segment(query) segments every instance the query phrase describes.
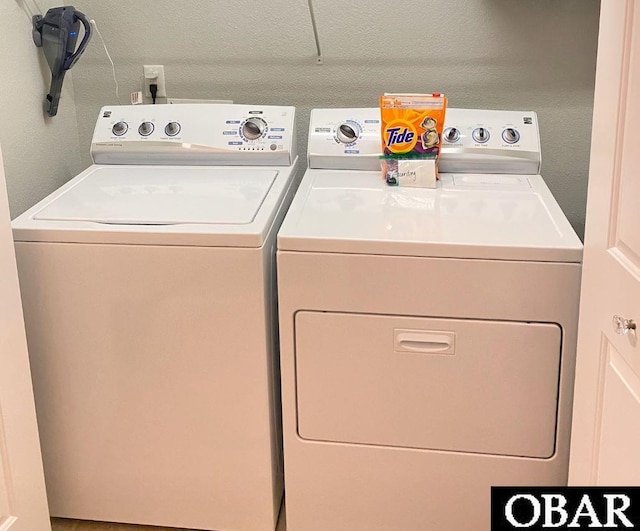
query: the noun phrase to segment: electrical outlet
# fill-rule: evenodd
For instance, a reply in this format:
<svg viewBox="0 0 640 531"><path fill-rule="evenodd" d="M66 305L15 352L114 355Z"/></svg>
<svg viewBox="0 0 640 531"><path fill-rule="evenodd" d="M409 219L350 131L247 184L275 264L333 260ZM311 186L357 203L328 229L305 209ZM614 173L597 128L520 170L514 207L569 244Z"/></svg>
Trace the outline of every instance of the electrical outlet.
<svg viewBox="0 0 640 531"><path fill-rule="evenodd" d="M164 69L164 65L143 65L143 91L145 98L152 98L149 88L150 84L157 84L157 97L166 98L166 93Z"/></svg>

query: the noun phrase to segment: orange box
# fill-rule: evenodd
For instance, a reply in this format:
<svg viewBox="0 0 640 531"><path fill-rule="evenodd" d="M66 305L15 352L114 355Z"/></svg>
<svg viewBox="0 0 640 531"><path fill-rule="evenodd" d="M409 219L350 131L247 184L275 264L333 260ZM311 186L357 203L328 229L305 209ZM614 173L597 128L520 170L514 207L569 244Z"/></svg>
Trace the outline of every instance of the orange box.
<svg viewBox="0 0 640 531"><path fill-rule="evenodd" d="M387 157L428 158L437 158L439 154L447 104L447 98L438 92L431 94L385 94L380 97L382 148L383 155Z"/></svg>

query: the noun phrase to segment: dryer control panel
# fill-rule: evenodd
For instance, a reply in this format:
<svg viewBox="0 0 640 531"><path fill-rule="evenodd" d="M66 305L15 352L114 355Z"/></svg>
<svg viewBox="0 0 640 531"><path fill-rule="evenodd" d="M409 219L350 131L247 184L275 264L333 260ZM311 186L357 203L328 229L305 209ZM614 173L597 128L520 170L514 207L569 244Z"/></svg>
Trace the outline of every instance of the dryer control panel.
<svg viewBox="0 0 640 531"><path fill-rule="evenodd" d="M452 108L447 110L443 132L441 157L439 165L440 172L459 173L496 173L519 174L536 174L540 173L541 155L537 115L530 111L481 110Z"/></svg>
<svg viewBox="0 0 640 531"><path fill-rule="evenodd" d="M379 156L381 152L381 123L379 109L375 108L356 108L352 109L313 109L311 113L308 148L309 168L328 168L365 170L380 169Z"/></svg>
<svg viewBox="0 0 640 531"><path fill-rule="evenodd" d="M539 133L536 112L526 111L481 110L449 108L446 114L439 168L441 172L458 173L484 173L539 174L541 161ZM358 109L314 109L311 114L309 137L309 168L376 170L380 168L379 159L381 154L380 113L378 108L362 108Z"/></svg>
<svg viewBox="0 0 640 531"><path fill-rule="evenodd" d="M294 143L295 108L291 107L242 105L236 104L177 104L169 105L109 106L102 108L95 127L91 149L94 163L106 164L267 165L273 166L290 165L295 160Z"/></svg>

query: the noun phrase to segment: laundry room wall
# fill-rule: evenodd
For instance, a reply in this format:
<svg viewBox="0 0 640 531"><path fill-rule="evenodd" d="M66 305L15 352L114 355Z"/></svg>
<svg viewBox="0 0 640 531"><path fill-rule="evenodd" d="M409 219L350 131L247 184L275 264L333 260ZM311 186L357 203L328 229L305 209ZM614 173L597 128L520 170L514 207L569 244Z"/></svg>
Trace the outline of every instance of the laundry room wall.
<svg viewBox="0 0 640 531"><path fill-rule="evenodd" d="M44 197L76 174L81 166L76 114L71 76L66 78L58 114L54 117L48 117L43 109L43 100L49 89L51 75L41 50L34 46L31 34L31 15L39 12L38 6L31 0L6 0L0 3L0 19L2 23L0 34L0 127L0 145L3 152L11 214L15 217ZM57 4L49 1L40 3L43 10Z"/></svg>
<svg viewBox="0 0 640 531"><path fill-rule="evenodd" d="M115 62L121 102L128 102L130 92L141 88L142 64L164 64L168 96L178 98L220 98L242 103L287 104L298 107L299 145L305 147L310 108L319 107L376 106L381 92L441 91L448 95L452 107L534 110L538 113L541 128L544 177L578 233L582 236L584 223L599 12L599 0L407 0L399 4L381 0L314 0L324 65L317 65L307 0L237 0L230 2L199 0L120 0L116 2L73 1L75 6L97 21ZM88 148L95 119L101 105L116 103L111 67L97 37L73 75L83 162L89 164Z"/></svg>

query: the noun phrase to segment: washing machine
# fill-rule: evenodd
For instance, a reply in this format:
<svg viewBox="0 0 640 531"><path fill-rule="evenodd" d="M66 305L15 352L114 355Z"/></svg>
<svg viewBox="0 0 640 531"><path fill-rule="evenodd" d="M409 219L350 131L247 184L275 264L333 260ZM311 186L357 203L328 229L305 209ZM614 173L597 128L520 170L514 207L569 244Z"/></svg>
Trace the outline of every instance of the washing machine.
<svg viewBox="0 0 640 531"><path fill-rule="evenodd" d="M113 106L101 109L90 146L94 164L12 222L13 226L50 509L52 516L213 530L270 531L274 529L283 494L275 272L275 236L299 181L292 106L196 105Z"/></svg>
<svg viewBox="0 0 640 531"><path fill-rule="evenodd" d="M309 135L309 167L278 235L278 276L287 524L293 531L489 531L491 485L566 485L582 252L582 244L540 176L540 145L536 113L448 109L437 189L392 187L383 182L379 165L380 129L378 109L313 110Z"/></svg>

